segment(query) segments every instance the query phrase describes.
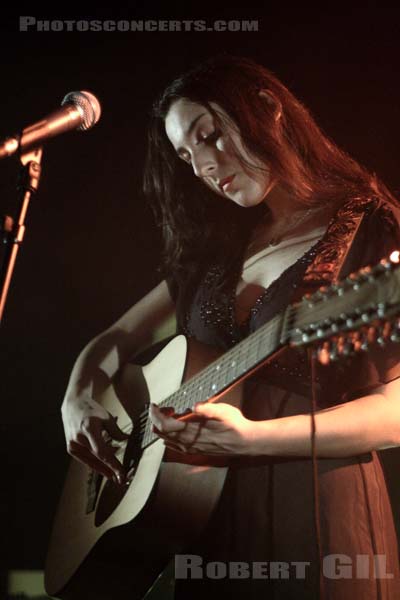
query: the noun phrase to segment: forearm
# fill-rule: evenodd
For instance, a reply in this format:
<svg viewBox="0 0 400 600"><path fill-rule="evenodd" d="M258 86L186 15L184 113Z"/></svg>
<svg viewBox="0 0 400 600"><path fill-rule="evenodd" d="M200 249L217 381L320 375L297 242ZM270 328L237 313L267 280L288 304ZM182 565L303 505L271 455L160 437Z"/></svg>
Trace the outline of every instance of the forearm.
<svg viewBox="0 0 400 600"><path fill-rule="evenodd" d="M76 360L71 373L66 393L66 398L74 397L84 390L89 390L90 394L106 387L123 362L126 358L131 349L127 343L123 341L123 333L115 329L111 329L104 332L89 342L81 352Z"/></svg>
<svg viewBox="0 0 400 600"><path fill-rule="evenodd" d="M82 351L78 357L73 368L66 394L66 398L73 398L84 390L92 394L100 393L108 384L118 370L122 366L135 355L152 343L155 332L161 328L165 331L165 325L167 321L170 329L174 327L175 306L170 296L166 282L163 281L126 312L109 328L92 340Z"/></svg>
<svg viewBox="0 0 400 600"><path fill-rule="evenodd" d="M400 400L389 399L378 393L358 398L352 401L323 410L315 411L315 435L316 455L322 457L342 457L355 455L370 451L396 446L400 444ZM254 433L254 441L252 445L252 454L287 456L311 456L311 414L302 414L265 421L255 422Z"/></svg>

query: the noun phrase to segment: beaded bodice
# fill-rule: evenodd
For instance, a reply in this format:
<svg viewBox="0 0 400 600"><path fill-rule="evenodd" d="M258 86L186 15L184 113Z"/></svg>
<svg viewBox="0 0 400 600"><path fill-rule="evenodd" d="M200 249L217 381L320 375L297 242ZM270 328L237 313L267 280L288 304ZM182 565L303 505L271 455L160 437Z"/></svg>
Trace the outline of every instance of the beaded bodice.
<svg viewBox="0 0 400 600"><path fill-rule="evenodd" d="M242 263L238 261L233 276L229 278L229 283L222 287L217 285L224 276L222 265L217 263L210 266L193 296L190 310L186 312L182 321L182 328L184 333L206 343L228 348L256 329L304 293L317 286L328 283L332 280L338 263L346 251L356 229L360 215L370 212L376 205L375 201L362 202L354 200L343 205L330 222L324 235L297 260L287 268L265 289L260 294L251 308L247 319L242 323L238 323L235 314L236 289L242 270Z"/></svg>
<svg viewBox="0 0 400 600"><path fill-rule="evenodd" d="M178 316L182 332L203 342L226 350L270 320L289 304L298 301L303 295L331 282L338 276L342 277L368 264L373 264L400 244L396 220L390 208L380 200L356 198L343 204L331 220L324 235L296 261L287 268L259 295L244 322L239 323L236 317L235 305L237 285L242 272L242 262L237 263L233 277L229 277L225 286L218 285L224 276L223 268L219 263L211 264L193 295L189 310ZM301 381L309 388L309 367L305 350L301 351L288 348L262 372L268 374L269 380L280 381L284 375L286 385L292 380L297 390ZM325 369L324 378L337 377L331 370Z"/></svg>

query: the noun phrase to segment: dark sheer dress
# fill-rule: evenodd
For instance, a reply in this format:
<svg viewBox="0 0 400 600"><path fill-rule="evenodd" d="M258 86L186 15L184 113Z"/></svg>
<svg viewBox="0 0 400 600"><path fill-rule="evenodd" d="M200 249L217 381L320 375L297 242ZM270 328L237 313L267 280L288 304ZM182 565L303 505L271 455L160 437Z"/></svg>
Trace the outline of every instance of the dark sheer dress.
<svg viewBox="0 0 400 600"><path fill-rule="evenodd" d="M317 478L313 477L313 466L311 457L262 457L233 459L221 498L204 534L184 552L202 557L204 569L202 579L176 579L176 598L263 598L277 600L314 600L319 597L319 555L322 561L324 599L333 600L400 600L400 581L398 550L391 507L379 456L373 451L362 455L345 458L317 458ZM255 303L246 322L240 326L236 321L234 306L236 285L241 272L241 264L237 266L237 279L222 290L215 285L224 274L219 264L211 265L192 297L189 309L180 309L180 293L176 293L180 330L203 342L227 349L269 320L286 306L320 285L329 283L337 273L340 262L342 276L378 260L400 246L400 237L397 217L389 207L376 199L354 199L343 205L332 219L324 236L265 290ZM246 381L243 413L252 420L269 419L311 412L312 386L308 356L305 350L288 349ZM317 410L330 407L363 395L400 375L400 345L389 342L384 349L375 345L368 351L326 366L317 365L314 381ZM223 574L229 561L233 565L230 577ZM205 566L210 563L208 575Z"/></svg>

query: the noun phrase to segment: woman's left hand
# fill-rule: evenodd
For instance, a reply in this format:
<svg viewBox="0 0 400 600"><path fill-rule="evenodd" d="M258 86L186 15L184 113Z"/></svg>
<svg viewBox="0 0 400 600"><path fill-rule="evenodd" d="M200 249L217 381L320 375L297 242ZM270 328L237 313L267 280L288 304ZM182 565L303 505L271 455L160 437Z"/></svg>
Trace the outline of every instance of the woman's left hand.
<svg viewBox="0 0 400 600"><path fill-rule="evenodd" d="M150 407L150 416L154 426L155 433L164 440L166 446L176 451L193 454L220 455L241 455L254 453L253 445L258 422L251 421L244 417L241 411L237 408L225 403L198 403L193 410L193 418L189 417L179 420L171 416L173 409L161 409L152 403Z"/></svg>

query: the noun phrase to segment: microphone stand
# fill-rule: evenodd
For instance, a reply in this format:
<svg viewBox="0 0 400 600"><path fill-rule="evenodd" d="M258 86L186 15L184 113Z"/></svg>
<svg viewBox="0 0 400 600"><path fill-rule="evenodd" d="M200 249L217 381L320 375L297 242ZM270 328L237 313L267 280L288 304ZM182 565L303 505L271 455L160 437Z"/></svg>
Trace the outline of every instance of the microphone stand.
<svg viewBox="0 0 400 600"><path fill-rule="evenodd" d="M15 219L7 215L4 216L0 234L5 247L1 265L0 266L0 324L1 324L8 292L16 260L17 254L23 240L25 231L25 220L30 200L35 194L38 188L41 172L42 147L38 147L24 152L19 158L21 166L19 174L17 187L19 203L18 210L18 214Z"/></svg>

